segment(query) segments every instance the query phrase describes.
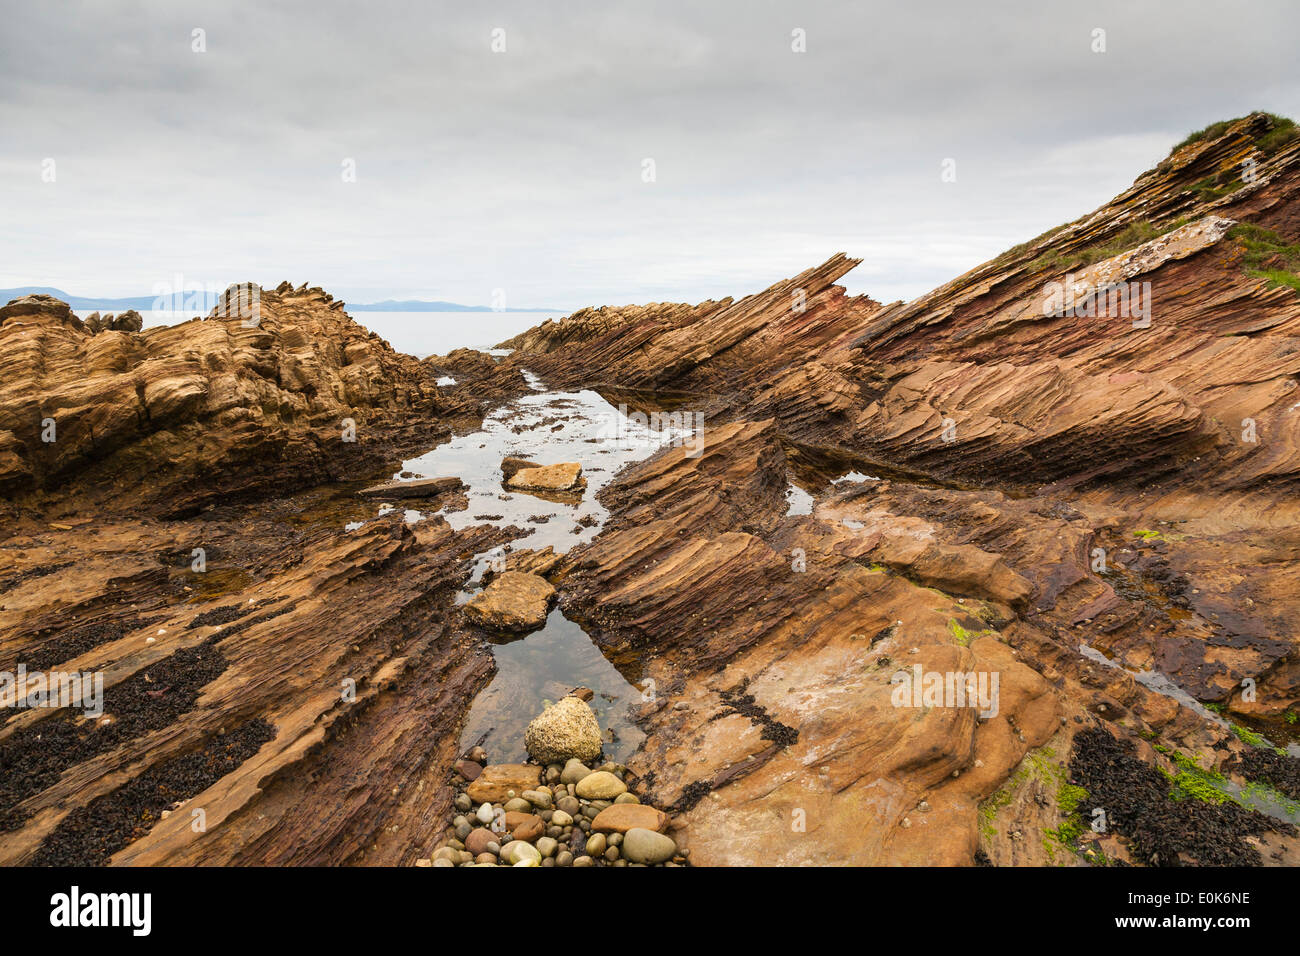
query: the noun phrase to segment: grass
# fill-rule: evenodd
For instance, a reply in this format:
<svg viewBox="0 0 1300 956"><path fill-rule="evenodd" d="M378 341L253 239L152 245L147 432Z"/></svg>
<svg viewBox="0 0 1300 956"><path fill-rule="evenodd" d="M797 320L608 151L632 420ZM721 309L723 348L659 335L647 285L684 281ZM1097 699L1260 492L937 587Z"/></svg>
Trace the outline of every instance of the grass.
<svg viewBox="0 0 1300 956"><path fill-rule="evenodd" d="M1269 114L1274 121L1275 125L1273 129L1259 138L1256 142L1257 148L1266 155L1272 155L1300 137L1300 129L1294 121L1287 118Z"/></svg>
<svg viewBox="0 0 1300 956"><path fill-rule="evenodd" d="M1062 271L1071 268L1083 268L1118 255L1179 228L1189 222L1191 217L1184 216L1160 225L1148 220L1139 220L1129 224L1125 229L1111 238L1081 249L1070 250L1058 249L1049 251L1030 264L1030 268Z"/></svg>
<svg viewBox="0 0 1300 956"><path fill-rule="evenodd" d="M1175 153L1189 145L1205 140L1220 137L1236 120L1226 120L1213 123L1201 129L1190 133L1172 149L1170 153Z"/></svg>
<svg viewBox="0 0 1300 956"><path fill-rule="evenodd" d="M1161 540L1161 535L1158 531L1143 529L1133 531L1134 536L1146 540Z"/></svg>
<svg viewBox="0 0 1300 956"><path fill-rule="evenodd" d="M1224 170L1208 176L1189 187L1187 191L1193 192L1201 202L1209 202L1223 197L1230 194L1243 186L1244 182L1237 173Z"/></svg>
<svg viewBox="0 0 1300 956"><path fill-rule="evenodd" d="M1044 849L1051 863L1056 862L1052 841L1071 853L1078 853L1078 839L1088 829L1088 825L1079 810L1081 803L1088 797L1088 792L1083 788L1062 781L1057 792L1057 804L1062 817L1061 823L1055 828L1044 829Z"/></svg>
<svg viewBox="0 0 1300 956"><path fill-rule="evenodd" d="M1080 220L1076 220L1072 222L1064 223L1047 230L1031 240L1017 244L995 257L994 262L1017 257L1039 243L1059 233Z"/></svg>
<svg viewBox="0 0 1300 956"><path fill-rule="evenodd" d="M1300 243L1292 243L1277 233L1250 223L1240 223L1230 229L1228 235L1241 243L1244 249L1243 264L1248 275L1267 280L1269 287L1287 287L1300 292Z"/></svg>
<svg viewBox="0 0 1300 956"><path fill-rule="evenodd" d="M1271 155L1300 136L1300 131L1294 121L1288 118L1265 112L1272 121L1272 128L1256 140L1256 147L1266 155ZM1239 117L1235 119L1219 121L1189 134L1171 150L1171 155L1194 143L1217 138L1225 133L1230 126L1247 117Z"/></svg>

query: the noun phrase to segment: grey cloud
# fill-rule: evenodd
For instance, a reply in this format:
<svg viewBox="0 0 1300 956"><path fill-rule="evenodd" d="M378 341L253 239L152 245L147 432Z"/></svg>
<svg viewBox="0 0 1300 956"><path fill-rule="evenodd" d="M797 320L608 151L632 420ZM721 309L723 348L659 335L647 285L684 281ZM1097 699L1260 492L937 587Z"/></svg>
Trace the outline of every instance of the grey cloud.
<svg viewBox="0 0 1300 956"><path fill-rule="evenodd" d="M786 2L500 4L287 3L270 10L222 3L32 4L4 1L0 49L0 202L8 227L0 241L0 285L51 284L79 293L140 294L177 273L204 282L311 280L349 299L423 296L483 304L500 287L513 305L561 306L744 294L842 250L869 260L847 280L851 290L886 299L916 295L1007 247L1107 200L1191 129L1256 108L1300 115L1300 84L1292 48L1300 11L1288 2L1010 3L925 2L861 4ZM957 160L958 182L941 183L938 164L947 156ZM206 29L208 53L190 53L190 30ZM508 53L489 52L492 28L505 28ZM1088 49L1094 26L1108 31L1105 55ZM791 53L790 31L806 29L808 53ZM57 183L39 181L44 157L57 160ZM357 162L358 183L341 183L340 163ZM657 183L639 180L645 157L656 160Z"/></svg>

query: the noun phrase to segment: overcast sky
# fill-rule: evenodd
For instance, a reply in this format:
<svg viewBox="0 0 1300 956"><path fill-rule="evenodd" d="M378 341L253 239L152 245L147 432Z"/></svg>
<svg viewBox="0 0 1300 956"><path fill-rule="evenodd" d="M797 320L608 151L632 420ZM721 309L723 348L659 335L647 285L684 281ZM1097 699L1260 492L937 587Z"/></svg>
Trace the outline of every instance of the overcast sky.
<svg viewBox="0 0 1300 956"><path fill-rule="evenodd" d="M483 305L501 288L510 307L561 307L745 295L842 251L865 260L845 283L878 299L912 298L1014 244L1109 200L1191 129L1261 108L1300 118L1300 3L1278 2L969 2L828 3L739 0L701 2L341 3L36 2L0 0L0 286L51 285L79 295L147 295L179 273L187 284L312 282L352 302L426 297ZM1105 29L1105 53L1093 53L1095 28ZM794 30L804 30L806 53L792 50ZM955 160L956 182L940 177L947 158ZM206 52L194 52L194 30L203 29ZM496 29L504 30L505 52L491 49ZM643 182L646 159L654 160L655 182ZM355 182L343 181L347 160L355 162Z"/></svg>

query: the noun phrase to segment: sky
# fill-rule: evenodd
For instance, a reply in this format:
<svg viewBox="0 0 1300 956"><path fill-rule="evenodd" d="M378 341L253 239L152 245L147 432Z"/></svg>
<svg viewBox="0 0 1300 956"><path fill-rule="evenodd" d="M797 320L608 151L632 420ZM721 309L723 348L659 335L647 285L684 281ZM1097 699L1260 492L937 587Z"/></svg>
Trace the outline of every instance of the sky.
<svg viewBox="0 0 1300 956"><path fill-rule="evenodd" d="M1193 129L1260 108L1300 119L1300 3L1186 0L1073 3L912 0L890 3L745 0L435 3L366 2L195 3L182 0L40 3L0 0L0 287L47 284L80 296L148 295L176 286L222 288L234 282L309 282L353 303L412 298L569 310L588 305L700 300L752 293L843 251L864 261L843 284L882 301L913 298L1016 244L1107 202Z"/></svg>

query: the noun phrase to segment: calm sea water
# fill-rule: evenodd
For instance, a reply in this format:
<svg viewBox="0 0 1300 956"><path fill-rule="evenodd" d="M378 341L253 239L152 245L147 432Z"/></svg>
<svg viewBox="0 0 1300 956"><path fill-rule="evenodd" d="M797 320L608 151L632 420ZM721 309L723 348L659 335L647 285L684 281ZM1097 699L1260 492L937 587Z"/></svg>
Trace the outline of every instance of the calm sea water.
<svg viewBox="0 0 1300 956"><path fill-rule="evenodd" d="M550 318L559 318L566 314L561 312L357 312L349 312L355 321L387 340L395 350L422 358L431 354L445 354L457 348L487 349ZM194 314L156 311L141 312L146 327L177 324L193 318ZM77 314L83 318L96 310L77 310Z"/></svg>

